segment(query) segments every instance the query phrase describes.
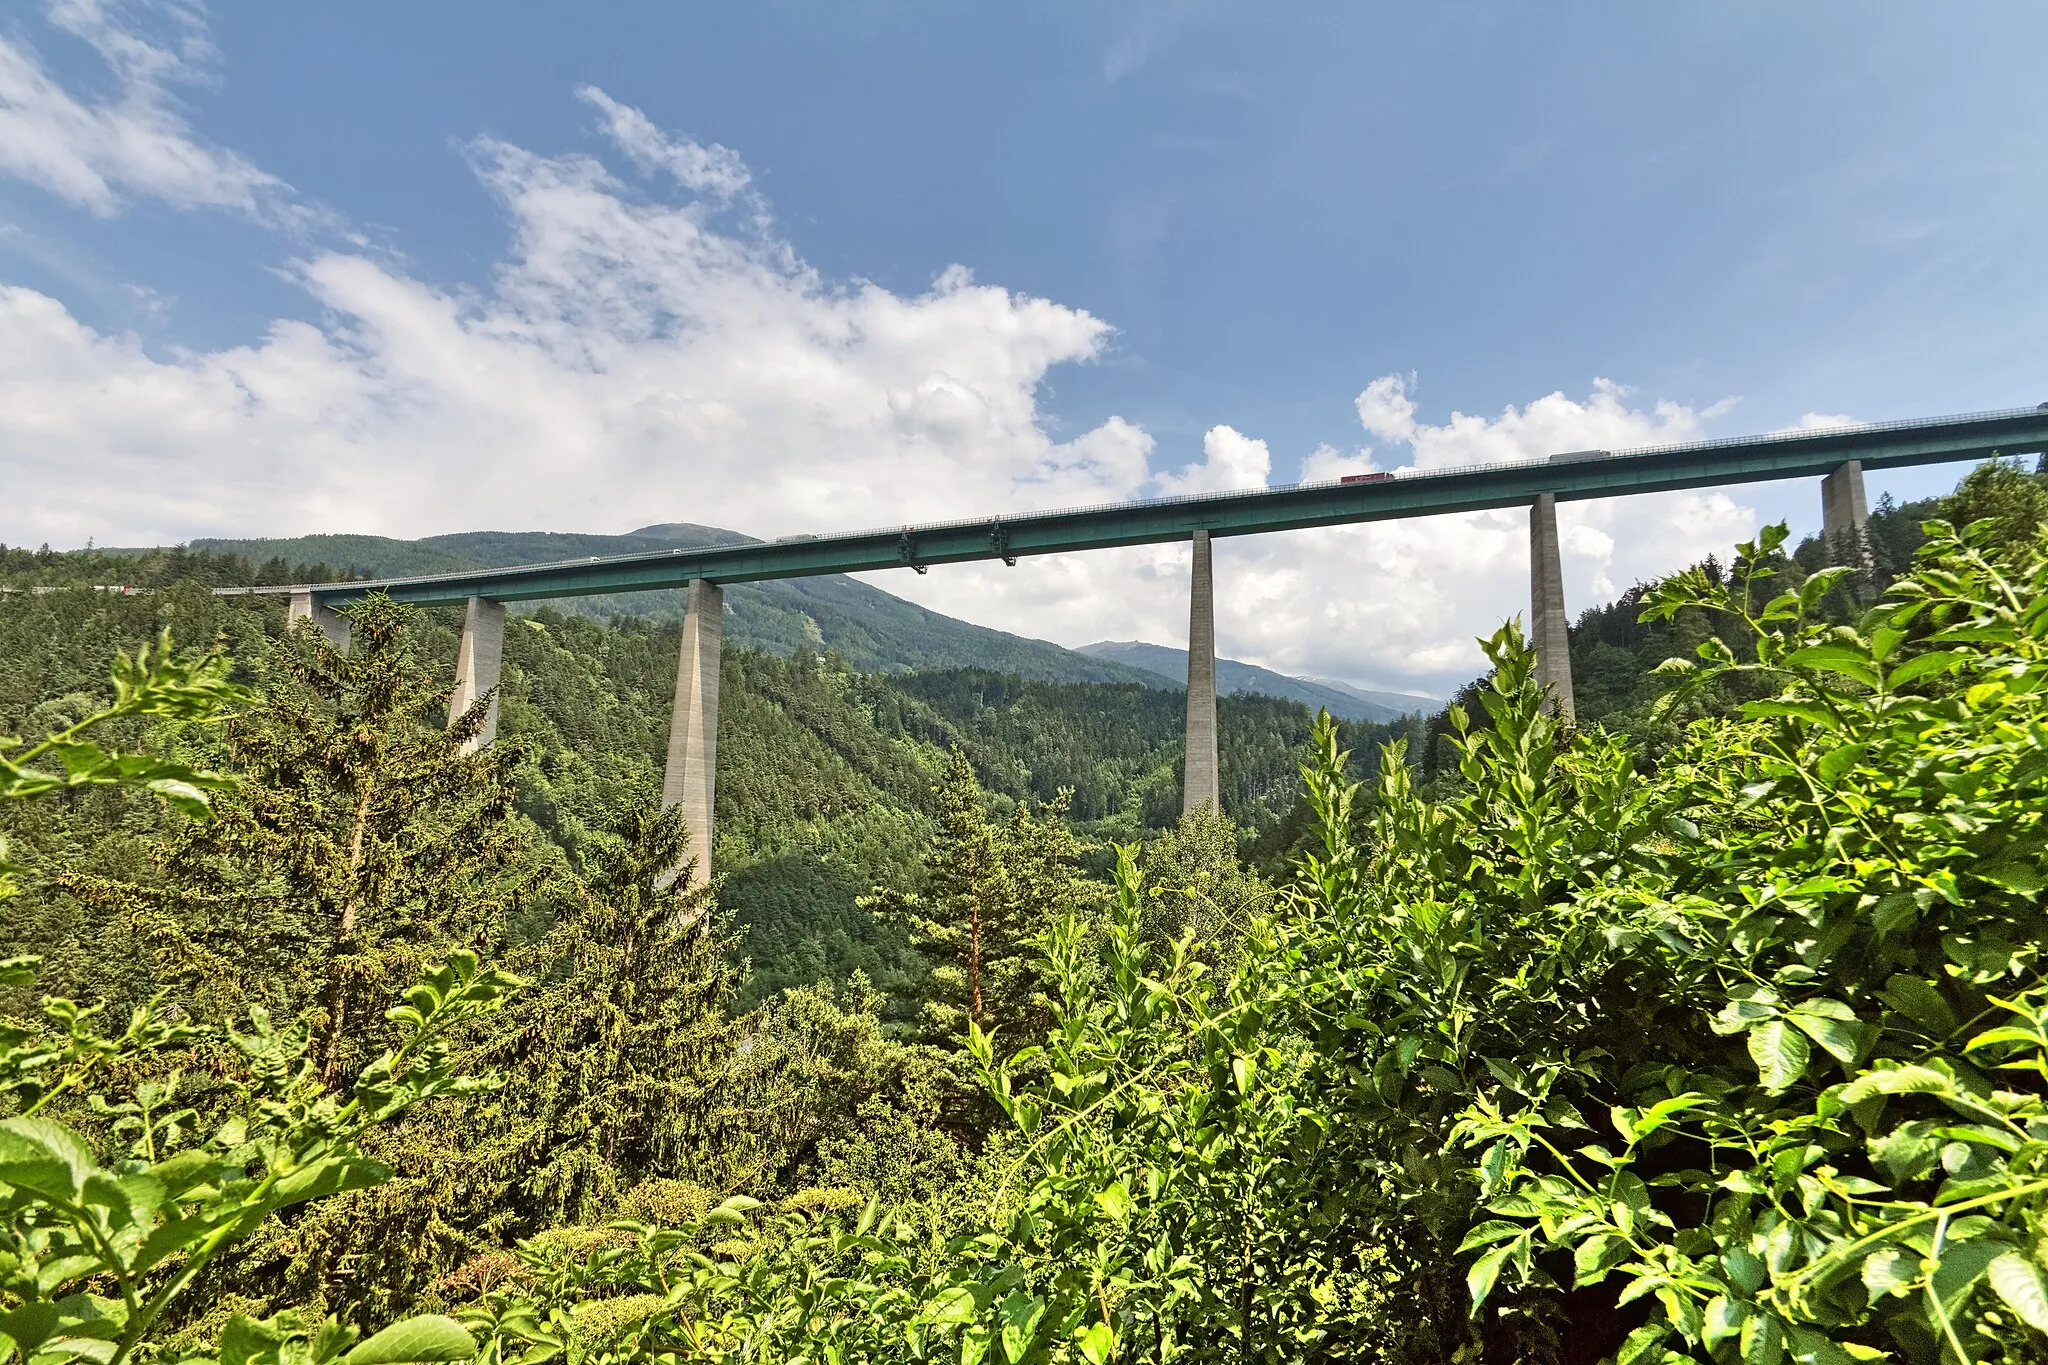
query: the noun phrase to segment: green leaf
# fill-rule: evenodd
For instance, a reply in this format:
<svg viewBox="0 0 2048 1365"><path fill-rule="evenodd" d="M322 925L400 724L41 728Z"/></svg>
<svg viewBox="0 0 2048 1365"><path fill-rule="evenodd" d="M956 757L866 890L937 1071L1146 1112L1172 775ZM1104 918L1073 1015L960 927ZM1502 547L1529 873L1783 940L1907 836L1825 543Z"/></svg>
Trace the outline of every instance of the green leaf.
<svg viewBox="0 0 2048 1365"><path fill-rule="evenodd" d="M1710 1350L1721 1342L1738 1336L1754 1311L1747 1302L1716 1295L1708 1304L1704 1312L1701 1339Z"/></svg>
<svg viewBox="0 0 2048 1365"><path fill-rule="evenodd" d="M82 1139L63 1125L47 1119L17 1117L0 1122L0 1181L46 1198L74 1201L80 1196L86 1177L96 1169L91 1152Z"/></svg>
<svg viewBox="0 0 2048 1365"><path fill-rule="evenodd" d="M1865 653L1839 644L1822 644L1797 650L1786 657L1785 663L1793 667L1832 672L1848 677L1875 691L1881 687L1881 678Z"/></svg>
<svg viewBox="0 0 2048 1365"><path fill-rule="evenodd" d="M47 1300L35 1300L9 1311L0 1312L0 1335L12 1340L19 1349L22 1360L30 1358L57 1328L58 1313L55 1305Z"/></svg>
<svg viewBox="0 0 2048 1365"><path fill-rule="evenodd" d="M1823 1331L1808 1327L1793 1326L1789 1330L1788 1351L1796 1365L1855 1365L1858 1360L1880 1360L1888 1358L1888 1353L1857 1344L1842 1345L1835 1342Z"/></svg>
<svg viewBox="0 0 2048 1365"><path fill-rule="evenodd" d="M151 1231L134 1254L128 1267L131 1273L140 1274L152 1269L163 1260L197 1243L218 1227L217 1218L209 1216L202 1205L202 1212L191 1217L168 1219Z"/></svg>
<svg viewBox="0 0 2048 1365"><path fill-rule="evenodd" d="M1951 1095L1957 1092L1953 1077L1928 1068L1908 1065L1887 1067L1866 1072L1841 1089L1839 1097L1844 1104L1852 1106L1879 1094L1918 1094Z"/></svg>
<svg viewBox="0 0 2048 1365"><path fill-rule="evenodd" d="M1046 1311L1045 1301L1022 1291L1010 1293L1000 1306L1001 1330L1001 1343L1004 1355L1012 1365L1020 1365L1030 1350L1038 1324Z"/></svg>
<svg viewBox="0 0 2048 1365"><path fill-rule="evenodd" d="M219 1365L260 1365L278 1360L285 1340L285 1335L267 1322L254 1319L242 1313L233 1313L222 1330L218 1348Z"/></svg>
<svg viewBox="0 0 2048 1365"><path fill-rule="evenodd" d="M1923 978L1902 973L1891 976L1880 996L1887 1004L1919 1025L1935 1038L1946 1038L1957 1029L1958 1023L1948 1002L1935 985Z"/></svg>
<svg viewBox="0 0 2048 1365"><path fill-rule="evenodd" d="M1887 680L1887 687L1894 690L1927 677L1952 672L1971 658L1967 652L1950 650L1924 653L1908 660L1892 671Z"/></svg>
<svg viewBox="0 0 2048 1365"><path fill-rule="evenodd" d="M1854 1064L1861 1052L1863 1029L1853 1020L1853 1013L1847 1022L1835 1014L1815 1009L1816 1004L1833 1004L1837 1002L1809 1002L1796 1006L1786 1018L1843 1065Z"/></svg>
<svg viewBox="0 0 2048 1365"><path fill-rule="evenodd" d="M1805 1037L1782 1019L1772 1019L1751 1030L1747 1039L1749 1053L1758 1068L1761 1082L1770 1093L1780 1093L1800 1079L1810 1059L1811 1049Z"/></svg>
<svg viewBox="0 0 2048 1365"><path fill-rule="evenodd" d="M223 1177L220 1160L202 1148L192 1148L175 1154L147 1168L147 1175L160 1185L168 1198L176 1198L197 1186Z"/></svg>
<svg viewBox="0 0 2048 1365"><path fill-rule="evenodd" d="M420 1362L444 1362L466 1360L475 1354L476 1344L469 1332L452 1318L431 1314L408 1319L386 1327L358 1345L342 1357L342 1365L413 1365Z"/></svg>
<svg viewBox="0 0 2048 1365"><path fill-rule="evenodd" d="M1785 593L1771 600L1766 606L1758 619L1767 622L1771 621L1796 619L1800 613L1801 603L1799 595L1795 593Z"/></svg>
<svg viewBox="0 0 2048 1365"><path fill-rule="evenodd" d="M57 1336L77 1342L95 1342L112 1343L118 1339L127 1320L127 1309L124 1303L81 1292L58 1298L55 1302L59 1317L59 1330ZM81 1355L90 1357L102 1354L96 1347L77 1351Z"/></svg>
<svg viewBox="0 0 2048 1365"><path fill-rule="evenodd" d="M268 1208L274 1210L340 1192L371 1187L391 1178L392 1170L378 1163L354 1156L332 1156L319 1159L280 1178L272 1188L265 1202Z"/></svg>
<svg viewBox="0 0 2048 1365"><path fill-rule="evenodd" d="M1467 1272L1468 1292L1475 1314L1489 1295L1507 1258L1516 1249L1520 1239L1496 1247L1482 1255Z"/></svg>
<svg viewBox="0 0 2048 1365"><path fill-rule="evenodd" d="M1497 1219L1484 1222L1471 1229L1463 1238L1456 1252L1461 1255L1477 1248L1520 1235L1524 1229L1522 1225Z"/></svg>
<svg viewBox="0 0 2048 1365"><path fill-rule="evenodd" d="M1780 717L1801 720L1818 727L1831 729L1839 728L1840 722L1825 706L1815 703L1778 700L1745 702L1741 709L1745 715L1754 718Z"/></svg>
<svg viewBox="0 0 2048 1365"><path fill-rule="evenodd" d="M1873 1306L1888 1296L1904 1294L1917 1283L1920 1272L1919 1260L1895 1246L1886 1245L1864 1258L1861 1268L1861 1279L1867 1290L1869 1303Z"/></svg>
<svg viewBox="0 0 2048 1365"><path fill-rule="evenodd" d="M1869 746L1861 744L1852 744L1837 747L1823 755L1816 766L1819 775L1824 782L1832 783L1838 780L1861 760Z"/></svg>
<svg viewBox="0 0 2048 1365"><path fill-rule="evenodd" d="M2048 881L2036 867L2016 862L2002 862L1974 867L1973 873L1981 879L2026 897L2035 896L2048 887Z"/></svg>
<svg viewBox="0 0 2048 1365"><path fill-rule="evenodd" d="M1581 1287L1600 1282L1612 1265L1627 1257L1630 1245L1622 1238L1610 1233L1595 1233L1579 1243L1574 1252L1575 1286Z"/></svg>
<svg viewBox="0 0 2048 1365"><path fill-rule="evenodd" d="M1651 1355L1669 1336L1670 1329L1668 1323L1654 1321L1638 1327L1630 1333L1614 1358L1616 1365L1633 1365Z"/></svg>
<svg viewBox="0 0 2048 1365"><path fill-rule="evenodd" d="M321 1365L334 1360L360 1336L359 1329L330 1316L316 1330L310 1343L311 1353L310 1365ZM517 1309L513 1315L500 1321L508 1326L517 1320ZM536 1326L531 1331L539 1331ZM304 1365L303 1361L294 1365Z"/></svg>
<svg viewBox="0 0 2048 1365"><path fill-rule="evenodd" d="M1785 1335L1782 1323L1774 1314L1758 1313L1751 1317L1742 1326L1740 1346L1740 1357L1744 1365L1779 1365L1785 1354Z"/></svg>
<svg viewBox="0 0 2048 1365"><path fill-rule="evenodd" d="M1103 1365L1113 1356L1115 1342L1113 1329L1108 1323L1099 1321L1090 1326L1079 1338L1079 1348L1084 1358L1092 1365Z"/></svg>
<svg viewBox="0 0 2048 1365"><path fill-rule="evenodd" d="M1755 1293L1766 1277L1767 1269L1760 1257L1746 1247L1737 1245L1726 1248L1721 1257L1722 1263L1732 1283L1745 1295Z"/></svg>
<svg viewBox="0 0 2048 1365"><path fill-rule="evenodd" d="M937 1296L924 1311L924 1320L936 1326L962 1326L974 1320L978 1314L976 1296L970 1288L956 1287L944 1291Z"/></svg>
<svg viewBox="0 0 2048 1365"><path fill-rule="evenodd" d="M1994 1261L2011 1251L2009 1243L1988 1239L1951 1242L1941 1253L1939 1264L1930 1277L1930 1287L1952 1318L1961 1313L1966 1298Z"/></svg>
<svg viewBox="0 0 2048 1365"><path fill-rule="evenodd" d="M161 797L187 817L203 821L211 817L212 812L209 795L183 777L161 777L145 782L146 788Z"/></svg>
<svg viewBox="0 0 2048 1365"><path fill-rule="evenodd" d="M1798 601L1802 612L1811 612L1839 580L1854 571L1850 566L1834 566L1818 570L1801 585L1798 595Z"/></svg>
<svg viewBox="0 0 2048 1365"><path fill-rule="evenodd" d="M2002 1254L1992 1261L1986 1272L1991 1287L2012 1311L2037 1331L2048 1332L2048 1289L2038 1268L2024 1253L2015 1251Z"/></svg>

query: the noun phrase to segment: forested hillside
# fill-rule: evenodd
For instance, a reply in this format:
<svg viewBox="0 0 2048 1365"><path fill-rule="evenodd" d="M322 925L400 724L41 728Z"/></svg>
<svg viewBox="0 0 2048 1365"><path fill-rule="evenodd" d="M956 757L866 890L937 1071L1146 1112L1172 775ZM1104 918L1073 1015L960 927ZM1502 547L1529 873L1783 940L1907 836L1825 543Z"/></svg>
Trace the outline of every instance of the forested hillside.
<svg viewBox="0 0 2048 1365"><path fill-rule="evenodd" d="M1490 671L1439 716L1393 728L1314 722L1297 702L1236 696L1223 704L1225 815L1176 818L1180 697L1162 689L951 670L869 675L815 648L727 655L714 888L674 879L685 831L655 800L677 641L673 625L539 612L508 631L500 744L463 755L484 713L445 717L456 617L365 603L345 655L268 603L205 591L286 568L213 553L156 556L148 593L73 588L0 597L0 849L0 1044L0 1359L250 1365L808 1361L1194 1362L2039 1361L2048 1339L2048 978L2042 971L2048 640L2048 485L1995 463L1929 509L1879 509L1868 546L1786 546L1782 528L1581 618L1572 638L1579 723L1559 724L1513 623L1484 641Z"/></svg>
<svg viewBox="0 0 2048 1365"><path fill-rule="evenodd" d="M1109 839L1136 839L1172 825L1179 815L1184 693L1124 683L1041 683L974 669L876 676L800 644L789 659L739 646L726 651L714 865L726 880L720 902L735 917L754 967L746 998L859 970L904 1002L923 968L900 931L878 924L857 902L880 887L915 887L937 780L950 747L961 747L997 807L1073 791L1071 814L1100 872ZM674 683L677 626L634 616L596 620L547 608L511 623L506 640L501 736L523 756L517 771L518 807L555 843L573 855L591 830L658 792ZM123 596L83 589L19 596L0 607L0 732L25 733L96 692L117 649L133 649L167 625L179 641L225 640L234 658L255 660L284 632L280 599L213 599L199 585L248 581L262 566L203 550L162 556L161 582L190 565L192 578L146 595ZM1221 699L1224 807L1252 838L1275 829L1292 807L1312 717L1300 704L1249 694ZM421 659L451 677L460 613L424 612L415 630ZM1372 754L1384 731L1358 729L1359 753Z"/></svg>
<svg viewBox="0 0 2048 1365"><path fill-rule="evenodd" d="M1050 681L1150 682L1142 671L935 613L854 577L836 576L729 586L726 590L728 640L736 645L786 655L803 646L835 652L863 672L974 666ZM669 522L618 536L532 532L467 532L407 541L360 535L322 535L283 540L200 540L191 549L267 562L284 559L342 565L355 577L388 577L752 542L755 538L714 527ZM680 619L684 594L676 590L556 602L557 610L572 614Z"/></svg>

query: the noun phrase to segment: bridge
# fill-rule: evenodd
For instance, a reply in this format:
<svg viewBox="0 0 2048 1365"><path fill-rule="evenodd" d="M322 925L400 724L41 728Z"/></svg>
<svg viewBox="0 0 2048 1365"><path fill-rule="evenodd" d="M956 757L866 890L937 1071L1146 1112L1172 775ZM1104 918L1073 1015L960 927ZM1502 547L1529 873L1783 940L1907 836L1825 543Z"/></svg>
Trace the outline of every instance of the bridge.
<svg viewBox="0 0 2048 1365"><path fill-rule="evenodd" d="M492 696L488 721L475 746L494 739L506 602L685 587L686 609L664 781L664 801L685 807L697 880L709 877L723 614L722 584L985 561L1184 540L1192 541L1185 803L1188 809L1219 804L1214 661L1212 538L1520 506L1531 509L1531 638L1537 649L1539 676L1567 718L1574 707L1555 507L1557 502L1805 477L1822 478L1823 537L1837 554L1862 555L1867 513L1863 471L2048 452L2048 402L2035 408L1629 449L1576 451L1481 465L1015 515L418 577L283 587L218 589L223 595L289 593L291 621L309 620L346 649L347 607L378 591L403 604L467 606L450 715Z"/></svg>

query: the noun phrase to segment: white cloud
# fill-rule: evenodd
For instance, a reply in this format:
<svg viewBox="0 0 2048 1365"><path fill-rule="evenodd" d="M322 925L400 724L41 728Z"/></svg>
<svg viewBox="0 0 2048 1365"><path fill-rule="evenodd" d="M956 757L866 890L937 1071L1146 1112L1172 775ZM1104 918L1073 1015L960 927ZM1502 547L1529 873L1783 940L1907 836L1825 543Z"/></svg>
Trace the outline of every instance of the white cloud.
<svg viewBox="0 0 2048 1365"><path fill-rule="evenodd" d="M1416 407L1408 391L1415 377L1390 375L1373 380L1358 396L1354 405L1362 425L1368 433L1380 439L1399 442L1412 441L1416 431L1415 415Z"/></svg>
<svg viewBox="0 0 2048 1365"><path fill-rule="evenodd" d="M1528 515L1515 509L1216 541L1218 649L1283 671L1400 688L1447 691L1481 666L1475 637L1528 610ZM1611 449L1696 439L1702 434L1700 413L1674 403L1630 406L1626 389L1598 380L1583 400L1554 393L1488 418L1455 413L1439 426L1418 420L1413 376L1375 379L1357 399L1363 428L1388 446L1347 453L1321 446L1303 464L1305 481L1396 467L1442 468L1591 448ZM911 584L887 584L933 607L1072 644L1105 638L1180 643L1186 639L1187 552L1166 545L1000 567L962 565ZM1610 599L1620 590L1726 548L1754 531L1756 512L1720 490L1565 503L1558 510L1569 607L1574 612ZM1221 452L1260 444L1221 427L1204 443L1209 459L1172 478L1214 477Z"/></svg>
<svg viewBox="0 0 2048 1365"><path fill-rule="evenodd" d="M1274 468L1268 442L1220 423L1205 433L1202 460L1154 473L1152 435L1116 416L1065 440L1049 433L1038 395L1051 369L1097 358L1112 328L1087 312L981 283L956 266L915 296L819 275L782 239L738 154L671 134L593 88L581 92L616 157L653 182L629 185L595 154L545 155L489 138L469 147L472 168L506 213L510 242L487 290L458 295L354 249L311 251L288 269L321 309L320 323L281 321L243 347L161 353L83 324L55 297L0 283L0 541L164 543L208 535L354 531L409 536L480 528L610 530L681 519L774 536L1268 484ZM1294 672L1400 687L1451 688L1477 666L1473 637L1525 606L1526 516L1510 511L1218 541L1218 640L1227 653ZM877 577L877 583L941 611L1059 641L1186 638L1186 548L1163 546ZM1302 468L1311 480L1406 465L1428 468L1697 437L1703 414L1672 404L1641 405L1603 379L1582 400L1555 393L1493 416L1422 420L1414 376L1376 378L1356 399L1363 433L1377 448L1314 450ZM1575 610L1746 535L1755 516L1722 493L1569 504L1560 510L1570 603ZM94 33L126 92L88 114L140 110L184 136L161 92L205 54L128 38L82 0L58 12L73 32ZM40 182L91 211L110 211L123 193L172 193L148 158L84 154ZM200 161L201 202L246 211L277 183L184 137ZM45 125L68 97L52 87L35 96Z"/></svg>
<svg viewBox="0 0 2048 1365"><path fill-rule="evenodd" d="M672 138L661 131L639 110L619 104L594 86L579 87L577 96L605 114L605 133L644 171L665 170L685 189L729 200L745 191L751 183L750 174L738 154L716 143L708 146L686 139Z"/></svg>
<svg viewBox="0 0 2048 1365"><path fill-rule="evenodd" d="M1168 496L1266 488L1271 468L1271 459L1266 441L1252 439L1225 425L1217 425L1204 434L1204 461L1190 464L1177 473L1159 473L1155 479L1160 494Z"/></svg>
<svg viewBox="0 0 2048 1365"><path fill-rule="evenodd" d="M1111 328L1085 312L978 283L956 267L918 296L825 280L796 257L748 198L746 169L732 154L660 135L638 114L591 92L609 133L633 161L655 160L684 187L672 200L631 195L598 158L542 155L489 139L470 148L475 170L509 215L512 243L486 297L458 297L365 255L332 249L296 262L291 271L333 321L276 324L260 342L223 351L152 356L136 338L95 333L56 300L21 287L0 291L0 468L11 487L34 492L0 505L0 539L178 539L224 531L353 529L407 535L478 526L621 526L677 518L782 532L956 516L964 510L1130 498L1145 486L1151 437L1120 419L1058 442L1040 424L1036 390L1050 367L1094 358Z"/></svg>
<svg viewBox="0 0 2048 1365"><path fill-rule="evenodd" d="M52 24L93 47L112 77L112 92L100 99L83 99L67 91L51 74L36 49L0 35L0 172L36 185L100 217L113 216L126 196L148 195L180 208L222 207L281 224L306 212L289 204L289 187L242 157L196 138L179 109L175 88L206 82L217 59L194 8L174 0L125 12L118 0L56 0L48 12Z"/></svg>
<svg viewBox="0 0 2048 1365"><path fill-rule="evenodd" d="M1864 425L1857 418L1841 414L1827 414L1808 412L1802 416L1796 425L1789 430L1798 431L1807 431L1846 428Z"/></svg>

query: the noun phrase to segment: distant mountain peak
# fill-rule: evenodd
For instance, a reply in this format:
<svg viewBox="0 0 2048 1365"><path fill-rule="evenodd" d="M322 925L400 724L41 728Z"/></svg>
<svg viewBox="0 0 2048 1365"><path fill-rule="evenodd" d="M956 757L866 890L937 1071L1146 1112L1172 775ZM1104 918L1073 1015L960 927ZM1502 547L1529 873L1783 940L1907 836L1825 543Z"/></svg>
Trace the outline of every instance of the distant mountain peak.
<svg viewBox="0 0 2048 1365"><path fill-rule="evenodd" d="M1334 680L1294 677L1239 660L1217 659L1217 687L1224 694L1252 692L1300 701L1312 708L1326 709L1341 718L1387 723L1409 715L1434 713L1444 704L1435 698L1363 689ZM1078 653L1139 669L1160 680L1156 686L1181 688L1186 684L1187 656L1186 650L1139 641L1105 641L1080 647Z"/></svg>
<svg viewBox="0 0 2048 1365"><path fill-rule="evenodd" d="M690 548L724 544L762 544L760 538L722 528L684 522L670 522L645 526L627 533L629 538L665 541Z"/></svg>

